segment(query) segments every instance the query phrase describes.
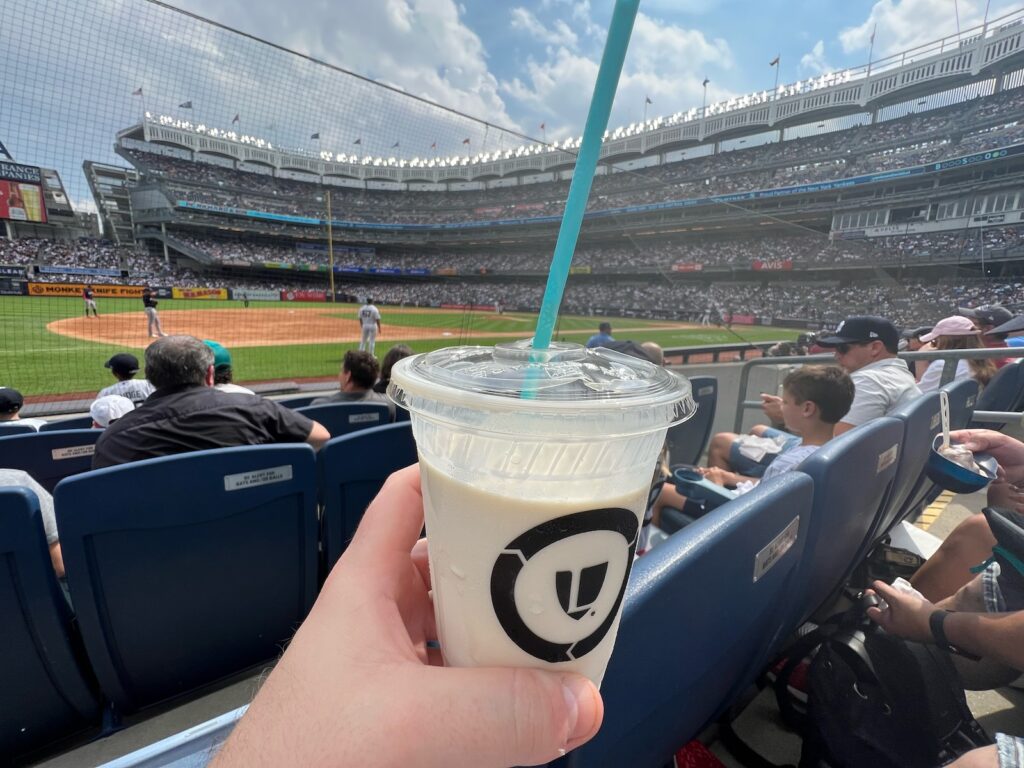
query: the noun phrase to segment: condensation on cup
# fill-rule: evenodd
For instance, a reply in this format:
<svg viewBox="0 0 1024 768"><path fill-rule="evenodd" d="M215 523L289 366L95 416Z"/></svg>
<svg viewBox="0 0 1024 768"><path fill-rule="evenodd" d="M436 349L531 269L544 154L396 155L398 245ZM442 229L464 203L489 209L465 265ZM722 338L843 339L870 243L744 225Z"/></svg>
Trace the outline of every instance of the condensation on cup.
<svg viewBox="0 0 1024 768"><path fill-rule="evenodd" d="M527 341L488 347L455 347L406 358L394 367L388 395L410 414L420 462L438 638L446 664L453 666L531 666L579 672L600 685L611 653L651 483L668 427L691 417L695 410L688 380L648 362L603 348L589 350L575 344L558 343L543 351L533 351Z"/></svg>

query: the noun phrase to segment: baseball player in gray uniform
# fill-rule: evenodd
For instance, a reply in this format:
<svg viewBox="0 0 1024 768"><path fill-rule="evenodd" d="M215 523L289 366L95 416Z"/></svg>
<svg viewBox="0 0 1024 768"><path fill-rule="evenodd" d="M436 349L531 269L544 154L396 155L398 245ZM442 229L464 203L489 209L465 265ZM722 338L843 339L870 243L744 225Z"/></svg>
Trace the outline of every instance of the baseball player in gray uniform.
<svg viewBox="0 0 1024 768"><path fill-rule="evenodd" d="M361 327L361 338L359 350L369 352L372 356L374 353L376 337L381 328L380 315L379 310L374 306L371 298L367 298L365 304L359 309L358 316Z"/></svg>

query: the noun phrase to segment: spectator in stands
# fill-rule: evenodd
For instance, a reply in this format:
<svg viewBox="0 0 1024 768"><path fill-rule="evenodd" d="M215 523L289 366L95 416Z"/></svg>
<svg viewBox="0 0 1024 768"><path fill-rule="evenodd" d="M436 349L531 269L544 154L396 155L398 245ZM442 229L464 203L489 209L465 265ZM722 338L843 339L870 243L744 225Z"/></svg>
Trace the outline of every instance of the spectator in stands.
<svg viewBox="0 0 1024 768"><path fill-rule="evenodd" d="M611 336L612 330L611 324L607 322L601 322L599 325L599 332L591 336L584 345L588 348L594 348L603 346L616 340Z"/></svg>
<svg viewBox="0 0 1024 768"><path fill-rule="evenodd" d="M958 308L958 314L971 319L979 332L982 344L987 348L1007 348L1006 334L995 332L995 328L1013 319L1013 314L1003 306L997 305L986 305L971 309L962 307ZM1011 361L1010 357L990 359L998 370Z"/></svg>
<svg viewBox="0 0 1024 768"><path fill-rule="evenodd" d="M889 320L874 316L853 316L840 323L835 332L817 340L821 346L833 349L838 363L851 376L855 389L853 404L834 429L835 436L889 413L905 402L922 394L908 368L897 356L899 332ZM735 471L747 477L758 477L777 455L795 442L795 437L781 430L760 425L753 428L750 436L740 436L733 433L719 433L713 437L709 450L708 466ZM762 408L772 423L780 423L782 419L781 397L762 393ZM749 437L766 438L775 443L775 447Z"/></svg>
<svg viewBox="0 0 1024 768"><path fill-rule="evenodd" d="M305 442L317 449L331 437L323 426L292 410L254 395L229 394L214 389L214 353L202 341L189 336L167 336L154 341L146 350L146 375L157 389L144 403L109 427L97 442L93 462L93 469L144 459L191 451L245 445Z"/></svg>
<svg viewBox="0 0 1024 768"><path fill-rule="evenodd" d="M90 406L90 414L93 420L92 428L105 429L120 418L135 409L134 403L128 398L115 394L97 398Z"/></svg>
<svg viewBox="0 0 1024 768"><path fill-rule="evenodd" d="M155 388L147 379L134 379L140 368L137 356L129 353L118 353L110 358L104 365L118 382L105 388L98 393L97 399L111 395L120 395L127 398L137 406L152 394Z"/></svg>
<svg viewBox="0 0 1024 768"><path fill-rule="evenodd" d="M380 377L373 387L373 391L382 394L386 394L387 387L390 382L392 369L395 363L404 358L412 355L413 351L410 347L404 344L399 344L390 348L385 355L381 364Z"/></svg>
<svg viewBox="0 0 1024 768"><path fill-rule="evenodd" d="M252 390L233 383L233 374L232 359L228 350L217 342L205 339L204 343L214 352L214 369L215 375L214 388L223 392L252 395L256 394Z"/></svg>
<svg viewBox="0 0 1024 768"><path fill-rule="evenodd" d="M789 373L784 380L781 406L783 421L787 430L798 437L766 469L762 479L766 480L792 469L833 437L835 426L848 412L854 399L854 385L850 376L837 366L805 365ZM721 486L736 488L740 494L751 490L760 480L756 477L746 477L716 466L700 470L704 477ZM662 508L669 507L683 509L687 499L666 483L654 505L654 524L658 525Z"/></svg>
<svg viewBox="0 0 1024 768"><path fill-rule="evenodd" d="M1020 315L990 330L988 335L997 334L1004 338L1009 348L1015 348L1024 347L1024 338L1021 337L1021 332L1024 331L1024 315Z"/></svg>
<svg viewBox="0 0 1024 768"><path fill-rule="evenodd" d="M424 522L419 467L410 467L393 475L367 510L354 537L338 564L333 568L311 612L210 767L227 768L254 765L313 765L323 763L327 754L336 765L363 766L435 765L450 768L503 768L510 765L542 765L590 740L601 726L603 707L597 686L575 673L523 668L444 668L439 652L426 646L435 635L426 539L417 540ZM443 704L443 717L422 716Z"/></svg>
<svg viewBox="0 0 1024 768"><path fill-rule="evenodd" d="M921 341L926 344L921 350L944 351L978 349L983 348L978 330L970 319L959 315L945 318L939 321L930 333L920 336ZM997 369L993 361L984 359L974 360L961 359L957 361L953 380L970 377L975 379L981 388L988 384ZM920 378L918 385L922 392L938 391L945 363L942 359L930 362Z"/></svg>
<svg viewBox="0 0 1024 768"><path fill-rule="evenodd" d="M26 488L34 493L38 498L44 530L53 568L59 578L64 578L65 574L55 517L53 500L51 494L44 488L30 475L25 471L14 469L0 468L0 487L15 487Z"/></svg>
<svg viewBox="0 0 1024 768"><path fill-rule="evenodd" d="M367 351L348 350L345 354L339 376L340 390L332 395L315 399L310 405L321 405L345 402L382 402L388 405L392 421L395 415L395 406L386 396L373 390L373 386L377 381L380 368L376 358Z"/></svg>
<svg viewBox="0 0 1024 768"><path fill-rule="evenodd" d="M660 345L652 341L641 342L641 347L647 354L650 360L657 365L662 366L665 364L665 360L664 351Z"/></svg>
<svg viewBox="0 0 1024 768"><path fill-rule="evenodd" d="M891 634L922 643L943 643L1017 670L1024 669L1024 611L1000 612L964 611L953 612L942 608L917 595L900 591L880 581L875 581L871 590L885 601L882 606L868 609L868 616ZM951 764L951 768L1016 768L1024 762L1024 739L997 733L995 745L973 750ZM934 628L941 627L939 637Z"/></svg>
<svg viewBox="0 0 1024 768"><path fill-rule="evenodd" d="M46 420L37 418L20 418L20 412L24 402L24 398L19 390L4 387L0 389L0 431L7 425L17 425L30 427L37 431L42 426L46 424Z"/></svg>

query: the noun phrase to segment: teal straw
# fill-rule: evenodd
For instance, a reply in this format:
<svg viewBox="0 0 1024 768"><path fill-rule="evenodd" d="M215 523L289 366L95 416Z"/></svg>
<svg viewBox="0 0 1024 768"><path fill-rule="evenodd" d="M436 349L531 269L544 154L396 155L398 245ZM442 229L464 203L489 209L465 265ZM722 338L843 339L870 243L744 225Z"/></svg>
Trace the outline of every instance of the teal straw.
<svg viewBox="0 0 1024 768"><path fill-rule="evenodd" d="M602 143L640 0L616 0L612 18L577 159L555 248L546 288L532 345L534 350L546 350L550 345L592 183Z"/></svg>

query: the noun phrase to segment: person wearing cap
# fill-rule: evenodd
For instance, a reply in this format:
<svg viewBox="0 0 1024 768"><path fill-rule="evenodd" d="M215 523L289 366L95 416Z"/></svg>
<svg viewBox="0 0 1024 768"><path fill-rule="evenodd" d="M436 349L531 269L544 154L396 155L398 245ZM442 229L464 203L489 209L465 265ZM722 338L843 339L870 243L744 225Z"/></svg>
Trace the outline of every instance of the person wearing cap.
<svg viewBox="0 0 1024 768"><path fill-rule="evenodd" d="M996 335L1004 339L1009 349L1012 348L1024 347L1024 315L1019 315L1006 322L993 328L984 335L986 337Z"/></svg>
<svg viewBox="0 0 1024 768"><path fill-rule="evenodd" d="M1000 305L985 305L974 309L962 307L958 308L958 314L971 319L981 335L980 340L985 348L1007 348L1006 334L994 331L996 327L1004 324L1013 319L1013 314L1007 309ZM1013 361L1010 357L996 358L991 359L997 370Z"/></svg>
<svg viewBox="0 0 1024 768"><path fill-rule="evenodd" d="M616 341L611 335L612 331L611 323L606 322L599 323L599 332L591 336L585 344L586 348L595 348L605 346L607 343Z"/></svg>
<svg viewBox="0 0 1024 768"><path fill-rule="evenodd" d="M224 392L239 394L255 395L252 390L233 383L233 376L232 359L228 350L222 345L215 341L205 339L204 343L214 352L214 369L215 373L214 388Z"/></svg>
<svg viewBox="0 0 1024 768"><path fill-rule="evenodd" d="M116 383L102 389L97 395L97 399L112 395L120 395L128 399L137 406L156 390L148 380L135 378L140 368L138 359L131 353L118 353L106 361L104 365L111 373L116 380Z"/></svg>
<svg viewBox="0 0 1024 768"><path fill-rule="evenodd" d="M92 464L93 469L186 452L237 446L305 442L318 449L330 439L330 434L322 425L295 411L254 395L230 394L214 389L214 352L200 340L190 336L178 335L159 338L146 349L146 375L157 389L146 401L108 427L97 441Z"/></svg>
<svg viewBox="0 0 1024 768"><path fill-rule="evenodd" d="M93 429L104 429L121 417L135 409L135 404L128 398L115 394L97 398L90 406L90 414L93 420Z"/></svg>
<svg viewBox="0 0 1024 768"><path fill-rule="evenodd" d="M932 330L932 326L917 326L919 327L904 329L901 333L900 338L900 342L898 347L899 351L915 352L920 350L926 343L921 341L920 337ZM929 361L917 361L907 360L906 364L908 368L914 375L915 379L919 379L927 367Z"/></svg>
<svg viewBox="0 0 1024 768"><path fill-rule="evenodd" d="M853 316L841 322L833 334L819 339L819 345L832 349L839 365L850 374L855 386L854 402L846 416L835 426L836 435L890 413L904 403L921 395L921 391L905 363L898 358L899 331L891 321L878 316Z"/></svg>
<svg viewBox="0 0 1024 768"><path fill-rule="evenodd" d="M24 403L22 393L16 389L3 387L0 391L0 434L6 425L15 425L31 427L37 431L48 422L44 419L34 418L20 418L20 411Z"/></svg>
<svg viewBox="0 0 1024 768"><path fill-rule="evenodd" d="M940 320L931 332L921 336L921 341L929 345L921 349L939 351L979 349L983 348L979 332L971 320L961 315L955 315ZM961 359L957 361L954 380L970 377L976 380L982 388L990 381L997 369L992 359L981 359L973 360ZM919 387L922 392L930 392L939 390L945 360L935 360L930 362L919 380Z"/></svg>
<svg viewBox="0 0 1024 768"><path fill-rule="evenodd" d="M168 336L163 330L157 308L159 302L154 296L151 288L147 285L143 290L141 297L147 319L147 328L149 337L152 338L155 336L162 337Z"/></svg>

